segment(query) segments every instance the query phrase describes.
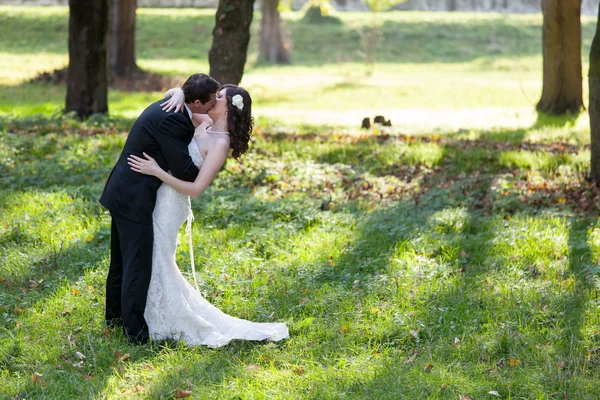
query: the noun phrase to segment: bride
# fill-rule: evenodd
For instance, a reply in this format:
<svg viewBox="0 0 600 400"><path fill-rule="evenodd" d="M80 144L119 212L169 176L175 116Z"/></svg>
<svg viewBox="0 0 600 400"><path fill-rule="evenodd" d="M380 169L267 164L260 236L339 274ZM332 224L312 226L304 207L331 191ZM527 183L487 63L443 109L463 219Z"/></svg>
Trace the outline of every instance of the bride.
<svg viewBox="0 0 600 400"><path fill-rule="evenodd" d="M132 170L159 178L163 183L158 190L153 216L154 239L152 261L152 272L144 316L152 339L159 340L173 339L185 341L189 345L206 345L212 347L222 346L235 339L248 340L266 340L277 341L289 337L287 325L280 323L257 323L241 319L225 314L202 297L200 293L187 282L176 265L175 258L179 228L191 215L189 196L198 197L205 191L223 165L231 148L233 157L237 158L246 151L253 125L251 114L251 98L247 91L234 85L224 85L216 97L216 102L207 115L193 114L192 120L197 127L192 141L189 145L189 153L200 172L194 182L183 181L174 177L159 167L153 158L144 153L145 159L132 155L127 160ZM184 102L182 89L171 89L165 94L174 96L164 106L182 108Z"/></svg>

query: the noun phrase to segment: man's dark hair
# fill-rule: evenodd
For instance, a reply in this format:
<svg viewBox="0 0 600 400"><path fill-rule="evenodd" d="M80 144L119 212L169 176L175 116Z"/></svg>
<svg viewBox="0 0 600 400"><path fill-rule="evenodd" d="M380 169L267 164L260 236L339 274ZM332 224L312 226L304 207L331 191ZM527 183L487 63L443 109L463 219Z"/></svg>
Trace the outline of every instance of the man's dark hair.
<svg viewBox="0 0 600 400"><path fill-rule="evenodd" d="M218 82L208 75L200 73L197 73L190 76L183 85L182 87L185 97L185 103L192 103L197 100L204 104L208 102L211 98L211 95L216 93L219 89L220 85Z"/></svg>

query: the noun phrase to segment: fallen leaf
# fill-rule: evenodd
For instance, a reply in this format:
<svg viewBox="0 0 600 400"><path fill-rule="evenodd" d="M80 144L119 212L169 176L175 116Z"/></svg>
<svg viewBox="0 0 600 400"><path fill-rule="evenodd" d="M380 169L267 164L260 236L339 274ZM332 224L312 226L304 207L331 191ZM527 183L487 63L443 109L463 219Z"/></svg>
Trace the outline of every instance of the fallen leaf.
<svg viewBox="0 0 600 400"><path fill-rule="evenodd" d="M140 385L136 385L135 387L135 391L138 392L140 392L144 390L144 387Z"/></svg>
<svg viewBox="0 0 600 400"><path fill-rule="evenodd" d="M80 290L73 288L72 290L71 288L71 293L75 296L79 296L81 292L80 291Z"/></svg>
<svg viewBox="0 0 600 400"><path fill-rule="evenodd" d="M31 378L33 384L39 384L43 387L47 386L47 382L42 379L41 375L40 375L37 373L35 373Z"/></svg>
<svg viewBox="0 0 600 400"><path fill-rule="evenodd" d="M300 366L294 366L292 369L295 374L300 375L302 375L306 372L305 371L304 367Z"/></svg>
<svg viewBox="0 0 600 400"><path fill-rule="evenodd" d="M83 378L86 380L90 381L92 380L92 376L87 374L83 375Z"/></svg>
<svg viewBox="0 0 600 400"><path fill-rule="evenodd" d="M520 365L521 361L517 359L510 358L509 360L509 364L512 368L513 367Z"/></svg>
<svg viewBox="0 0 600 400"><path fill-rule="evenodd" d="M565 362L561 360L561 361L558 362L557 365L560 371L564 366L565 364Z"/></svg>
<svg viewBox="0 0 600 400"><path fill-rule="evenodd" d="M131 354L127 353L123 355L119 358L118 359L119 362L122 362L131 356L129 355Z"/></svg>
<svg viewBox="0 0 600 400"><path fill-rule="evenodd" d="M186 391L178 387L176 393L176 398L185 398L189 397L192 393L192 391Z"/></svg>
<svg viewBox="0 0 600 400"><path fill-rule="evenodd" d="M424 371L426 372L430 372L432 370L433 366L432 364L428 363L424 366Z"/></svg>
<svg viewBox="0 0 600 400"><path fill-rule="evenodd" d="M17 320L16 325L17 330L19 328L20 328L22 324L21 320Z"/></svg>

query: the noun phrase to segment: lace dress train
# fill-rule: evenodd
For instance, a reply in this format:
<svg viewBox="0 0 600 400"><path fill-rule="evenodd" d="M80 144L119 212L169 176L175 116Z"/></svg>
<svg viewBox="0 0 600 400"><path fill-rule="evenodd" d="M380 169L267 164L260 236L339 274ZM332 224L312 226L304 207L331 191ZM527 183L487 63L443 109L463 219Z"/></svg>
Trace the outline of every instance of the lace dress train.
<svg viewBox="0 0 600 400"><path fill-rule="evenodd" d="M176 264L176 251L179 228L187 219L191 210L189 197L176 191L166 184L162 184L158 191L153 217L154 238L153 247L152 273L144 316L149 328L150 337L156 340L172 339L185 341L189 345L206 345L212 347L222 346L235 339L246 340L265 340L278 341L289 336L287 325L280 323L256 323L227 315L204 299L200 293L187 282ZM204 161L194 141L189 146L189 151L193 161L200 168Z"/></svg>

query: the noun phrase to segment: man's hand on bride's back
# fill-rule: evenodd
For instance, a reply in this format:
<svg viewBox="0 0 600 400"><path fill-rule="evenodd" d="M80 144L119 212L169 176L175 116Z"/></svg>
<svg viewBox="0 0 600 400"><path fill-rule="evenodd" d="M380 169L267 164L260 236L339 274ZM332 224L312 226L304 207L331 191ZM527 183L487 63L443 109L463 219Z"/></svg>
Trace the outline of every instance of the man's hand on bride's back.
<svg viewBox="0 0 600 400"><path fill-rule="evenodd" d="M172 110L179 112L184 107L185 99L185 95L182 89L178 88L173 88L166 91L165 93L165 97L170 97L169 99L159 105L164 108L162 109L168 112Z"/></svg>

